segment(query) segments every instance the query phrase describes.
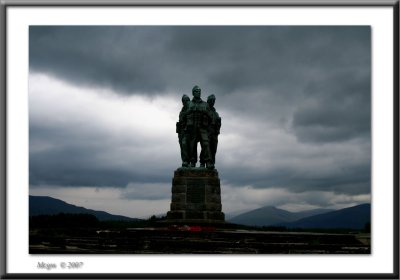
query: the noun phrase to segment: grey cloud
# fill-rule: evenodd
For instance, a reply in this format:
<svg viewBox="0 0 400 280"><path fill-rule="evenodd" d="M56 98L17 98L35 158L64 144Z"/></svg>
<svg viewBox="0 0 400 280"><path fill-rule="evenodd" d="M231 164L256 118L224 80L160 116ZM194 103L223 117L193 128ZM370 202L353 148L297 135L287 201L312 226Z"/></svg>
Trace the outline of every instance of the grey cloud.
<svg viewBox="0 0 400 280"><path fill-rule="evenodd" d="M295 148L306 150L301 154L276 139L269 148L278 151L269 155L275 166L264 167L253 155L264 156L261 140L245 152L233 151L248 158L237 158L237 166L228 165L223 159L223 148L217 156L217 166L221 174L221 179L236 187L250 185L256 188L281 187L297 193L311 190L350 194L364 194L370 192L370 157L352 161L343 152L339 154L330 145L343 145L349 151L358 149L370 156L371 126L371 39L370 28L366 26L318 26L314 27L250 26L190 26L108 26L59 26L55 27L31 26L30 31L30 73L45 73L80 87L107 88L122 96L137 94L149 96L164 96L168 93L175 94L178 104L182 93L189 93L195 83L201 86L204 97L211 93L217 96L216 106L222 117L222 133L246 134L249 139L258 137L270 126L275 126L296 137ZM115 152L119 146L141 147L144 143L140 137L124 138L124 135L109 135L94 123L79 127L65 123L55 127L36 122L33 117L30 121L30 179L32 185L55 184L66 186L105 186L126 187L128 182L170 184L172 172L178 166L179 154L173 159L161 153L159 158L144 159L143 155ZM314 158L309 155L315 145L327 152ZM136 190L125 194L127 198L142 197ZM149 192L147 199L157 199L157 192ZM323 157L332 158L332 164L322 164ZM242 125L257 128L249 134ZM239 116L239 124L226 116ZM34 150L48 144L53 148ZM255 161L255 165L248 165L245 161ZM301 166L311 164L305 171ZM127 163L124 168L118 161ZM267 131L261 137L268 137Z"/></svg>
<svg viewBox="0 0 400 280"><path fill-rule="evenodd" d="M182 26L150 27L125 26L111 27L102 26L90 27L77 26L63 27L54 27L32 26L30 30L30 70L51 73L73 82L93 86L109 86L118 92L129 93L136 91L144 91L148 93L159 93L168 90L181 92L190 89L194 83L206 85L210 90L220 94L227 94L233 91L247 91L258 88L292 89L279 91L287 97L298 94L294 89L301 87L310 79L310 73L325 72L331 68L335 69L362 63L364 58L360 53L360 47L369 43L369 27L286 27L202 26L192 27Z"/></svg>
<svg viewBox="0 0 400 280"><path fill-rule="evenodd" d="M137 200L151 200L170 199L171 193L171 189L170 184L147 184L135 185L129 184L121 196L122 199Z"/></svg>
<svg viewBox="0 0 400 280"><path fill-rule="evenodd" d="M165 160L165 155L160 155L163 165L155 164L158 156L152 155L152 161L147 160L134 151L122 152L117 151L127 143L123 135L116 137L105 136L101 130L90 128L90 124L84 127L69 126L65 125L60 127L56 125L30 123L30 138L29 175L30 185L34 186L47 185L75 186L124 187L131 182L143 183L152 182L170 182L170 174L164 171L175 169L172 160ZM139 149L146 146L145 140L130 138L129 145ZM47 142L49 147L39 151L35 151L36 145L46 146Z"/></svg>
<svg viewBox="0 0 400 280"><path fill-rule="evenodd" d="M165 82L159 77L157 69L160 65L154 55L157 51L154 47L160 42L163 33L147 34L142 35L140 29L123 27L45 27L30 27L30 69L54 74L73 83L93 87L107 87L123 92L129 92L133 90L146 90L155 91L162 90Z"/></svg>
<svg viewBox="0 0 400 280"><path fill-rule="evenodd" d="M296 135L300 141L317 143L320 142L330 142L345 141L354 138L370 138L371 128L371 97L370 72L364 68L359 71L342 71L322 81L311 83L306 89L309 97L305 98L305 102L298 107L293 116L293 128Z"/></svg>
<svg viewBox="0 0 400 280"><path fill-rule="evenodd" d="M231 169L223 173L225 177L230 179L225 181L233 186L240 187L247 185L251 182L251 186L255 188L280 188L285 189L291 192L298 193L305 192L310 190L317 191L329 191L340 194L368 194L370 191L370 166L367 162L364 166L348 166L343 170L336 170L327 175L323 176L319 175L319 170L316 168L314 173L308 174L298 171L295 166L289 165L284 168L270 170L266 170L261 167L255 170L250 170L241 168Z"/></svg>
<svg viewBox="0 0 400 280"><path fill-rule="evenodd" d="M370 71L371 67L370 28L366 26L307 27L271 26L120 26L61 26L55 27L31 26L30 31L30 70L44 72L77 84L92 87L107 87L123 94L133 94L137 92L152 94L176 93L177 97L184 93L189 93L194 84L199 84L204 90L204 96L212 93L216 95L218 108L255 115L253 116L283 123L292 122L294 132L301 141L309 142L342 141L367 134L370 126ZM321 118L337 121L335 125L328 124ZM315 101L312 106L305 102L310 99Z"/></svg>

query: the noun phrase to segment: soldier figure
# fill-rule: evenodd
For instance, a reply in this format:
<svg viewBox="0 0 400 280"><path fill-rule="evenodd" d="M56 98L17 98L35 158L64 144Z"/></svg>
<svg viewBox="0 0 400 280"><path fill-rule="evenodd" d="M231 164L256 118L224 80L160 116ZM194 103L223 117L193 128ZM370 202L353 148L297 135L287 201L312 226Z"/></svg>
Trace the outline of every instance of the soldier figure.
<svg viewBox="0 0 400 280"><path fill-rule="evenodd" d="M218 140L218 136L220 133L221 123L221 119L214 106L216 98L213 94L209 96L208 95L207 102L212 113L212 117L213 119L209 127L208 132L209 143L211 160L215 167L215 157L217 150ZM203 151L201 151L200 158L200 167L205 167L205 164Z"/></svg>
<svg viewBox="0 0 400 280"><path fill-rule="evenodd" d="M213 116L208 103L203 101L200 97L201 95L201 90L199 86L194 86L192 90L193 98L189 104L186 116L186 127L188 134L189 144L189 148L190 166L195 167L197 160L197 143L200 142L204 161L209 169L214 169L214 165L212 161L210 149L209 142L208 130L213 121Z"/></svg>
<svg viewBox="0 0 400 280"><path fill-rule="evenodd" d="M178 136L181 153L182 165L184 167L188 167L189 157L189 147L187 131L186 126L186 114L189 106L190 100L188 96L184 94L182 97L182 104L183 106L180 112L179 116L179 120L176 124L176 133L178 133Z"/></svg>

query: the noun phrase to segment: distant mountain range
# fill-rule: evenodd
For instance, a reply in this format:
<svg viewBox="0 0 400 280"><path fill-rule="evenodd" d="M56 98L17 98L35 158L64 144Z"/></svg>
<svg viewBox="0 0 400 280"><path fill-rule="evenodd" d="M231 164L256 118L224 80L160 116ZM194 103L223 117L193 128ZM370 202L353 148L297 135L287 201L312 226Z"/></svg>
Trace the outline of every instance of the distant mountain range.
<svg viewBox="0 0 400 280"><path fill-rule="evenodd" d="M267 206L260 208L243 213L237 216L230 219L229 222L251 226L269 226L282 223L296 221L303 218L323 213L329 212L334 210L326 209L318 209L299 212L291 212L284 210L271 206Z"/></svg>
<svg viewBox="0 0 400 280"><path fill-rule="evenodd" d="M281 224L289 228L340 228L359 229L363 229L367 224L371 222L371 208L370 204L362 204L356 206L342 209L301 219L296 221L287 223Z"/></svg>
<svg viewBox="0 0 400 280"><path fill-rule="evenodd" d="M55 215L61 213L84 214L90 214L96 216L97 219L101 221L110 220L137 221L139 219L118 215L114 215L103 211L99 211L73 205L65 202L61 200L46 196L33 196L29 195L29 216L46 215Z"/></svg>
<svg viewBox="0 0 400 280"><path fill-rule="evenodd" d="M326 209L316 209L307 211L295 212L291 212L270 206L260 208L243 213L227 220L231 223L253 226L283 226L289 228L334 228L363 229L371 220L371 208L370 204L363 204L338 210ZM112 220L135 221L141 220L139 219L118 215L114 215L106 212L89 209L67 203L61 200L46 196L33 196L29 195L29 216L46 215L55 215L61 213L68 213L77 214L81 213L94 215L99 221Z"/></svg>
<svg viewBox="0 0 400 280"><path fill-rule="evenodd" d="M288 228L338 228L359 229L363 229L367 223L370 223L371 213L370 204L362 204L357 206L337 210L325 209L317 209L309 211L304 211L295 213L283 210L275 207L267 206L247 212L232 218L228 222L252 226L284 226Z"/></svg>

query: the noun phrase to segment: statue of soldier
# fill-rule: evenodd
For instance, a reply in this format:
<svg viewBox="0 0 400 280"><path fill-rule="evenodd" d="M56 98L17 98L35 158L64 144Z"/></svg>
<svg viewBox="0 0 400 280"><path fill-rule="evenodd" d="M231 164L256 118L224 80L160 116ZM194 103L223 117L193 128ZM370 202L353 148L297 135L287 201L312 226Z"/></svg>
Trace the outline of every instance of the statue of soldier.
<svg viewBox="0 0 400 280"><path fill-rule="evenodd" d="M199 86L194 86L192 90L193 98L189 105L186 116L186 126L188 133L189 142L190 164L191 167L195 167L197 160L197 143L200 142L204 160L206 164L208 169L214 169L214 165L212 162L210 148L209 146L208 129L213 120L211 111L209 105L201 99L201 90Z"/></svg>
<svg viewBox="0 0 400 280"><path fill-rule="evenodd" d="M213 94L209 96L208 95L207 102L212 113L212 117L213 119L208 129L208 134L211 160L215 167L215 156L217 151L218 141L218 136L220 133L221 123L221 119L214 106L216 98ZM200 158L200 167L205 167L205 164L203 151L201 151Z"/></svg>
<svg viewBox="0 0 400 280"><path fill-rule="evenodd" d="M183 106L179 114L179 120L176 124L176 133L178 133L178 137L180 148L181 153L182 165L184 167L188 167L190 158L189 157L189 149L188 136L186 126L186 114L189 107L190 99L185 93L182 97L182 104Z"/></svg>

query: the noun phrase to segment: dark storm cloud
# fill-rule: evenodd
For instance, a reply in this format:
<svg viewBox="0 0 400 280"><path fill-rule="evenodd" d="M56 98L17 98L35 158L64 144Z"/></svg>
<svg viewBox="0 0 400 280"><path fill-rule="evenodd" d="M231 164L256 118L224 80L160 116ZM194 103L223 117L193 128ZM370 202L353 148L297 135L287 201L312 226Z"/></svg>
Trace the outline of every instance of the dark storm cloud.
<svg viewBox="0 0 400 280"><path fill-rule="evenodd" d="M112 89L119 96L140 95L161 96L167 93L175 94L178 104L182 93L189 94L194 84L200 84L204 97L213 92L217 97L216 106L223 119L221 139L229 132L244 135L250 140L265 131L267 140L270 127L277 127L294 136L298 143L291 143L305 150L302 154L276 139L269 145L275 154L260 148L266 145L260 142L243 154L249 158L240 158L241 149L235 151L236 167L219 158L217 166L227 183L235 187L250 185L256 188L285 188L293 192L314 191L331 191L349 194L364 194L370 191L371 84L371 61L370 28L341 26L331 27L297 27L227 26L123 27L81 27L77 26L61 27L32 26L30 30L30 73L44 73L80 87ZM51 184L66 186L109 186L124 187L129 183L170 183L172 170L176 168L175 163L167 159L147 161L136 153L134 160L128 158L133 154L118 154L109 158L110 163L98 155L125 145L135 147L144 144L140 138L113 137L97 128L69 126L65 123L49 126L30 119L30 145L39 147L48 141L57 147L30 152L30 181L32 185ZM125 194L127 198L161 198L154 186L154 192L144 195L135 189ZM258 162L257 155L271 156L272 166L264 167L262 159ZM313 157L308 149L318 146L325 154ZM365 158L351 157L354 146ZM117 161L128 161L132 166L121 167ZM343 149L331 149L332 145L342 145ZM222 147L217 156L226 157ZM324 158L332 159L330 163L323 163ZM246 138L240 147L248 145ZM236 116L236 123L228 116ZM247 127L256 129L247 132Z"/></svg>
<svg viewBox="0 0 400 280"><path fill-rule="evenodd" d="M118 148L126 146L126 139L122 136L112 139L103 132L97 128L92 128L88 125L83 127L65 125L61 127L57 125L30 123L30 135L29 180L31 186L49 185L70 186L125 187L131 182L144 183L152 182L163 183L170 182L170 177L166 170L175 167L167 162L162 165L151 165L139 156L134 158L135 152L117 153ZM144 140L129 137L129 145L142 148ZM35 151L35 146L45 146L39 152ZM120 162L127 162L123 167Z"/></svg>
<svg viewBox="0 0 400 280"><path fill-rule="evenodd" d="M312 190L315 191L328 191L340 194L368 194L370 191L370 165L367 163L362 165L348 165L344 168L340 170L334 170L327 175L322 176L318 174L318 169L316 168L314 173L308 174L298 171L295 166L288 166L283 168L266 171L261 168L258 170L249 170L242 168L232 168L223 174L229 179L228 183L240 187L248 185L250 181L253 188L281 188L289 190L294 193L299 193Z"/></svg>
<svg viewBox="0 0 400 280"><path fill-rule="evenodd" d="M319 75L326 75L343 68L369 67L369 50L366 46L369 42L369 28L365 27L225 27L210 26L188 27L183 26L167 27L106 27L102 26L92 27L52 27L32 26L30 30L30 64L31 70L51 73L73 82L99 86L108 86L121 93L140 91L158 93L166 90L185 91L195 83L207 85L209 89L224 95L233 91L244 91L256 88L295 89ZM286 96L297 95L299 91L278 90Z"/></svg>
<svg viewBox="0 0 400 280"><path fill-rule="evenodd" d="M150 26L84 27L80 26L58 27L32 26L30 30L30 70L44 72L76 84L92 87L108 87L122 94L131 94L138 92L148 94L161 94L168 92L179 94L188 93L195 83L204 88L204 95L216 94L218 107L241 112L283 123L292 121L294 132L300 141L312 142L339 141L368 134L370 113L370 28L363 26L358 27L338 26L334 27L230 26L174 26L154 27ZM336 120L337 124L326 123L327 118L329 123ZM358 110L353 107L363 108Z"/></svg>
<svg viewBox="0 0 400 280"><path fill-rule="evenodd" d="M30 70L54 74L67 81L87 86L112 88L118 92L127 93L134 91L159 92L164 90L168 80L166 76L173 66L169 70L165 63L168 58L168 54L163 52L162 46L168 37L156 28L114 27L30 27Z"/></svg>
<svg viewBox="0 0 400 280"><path fill-rule="evenodd" d="M369 138L371 130L371 99L370 72L361 70L357 72L343 69L334 74L330 77L318 82L312 82L305 88L308 96L304 103L299 105L293 116L293 127L297 136L301 141L310 142L335 142L358 137Z"/></svg>

